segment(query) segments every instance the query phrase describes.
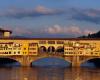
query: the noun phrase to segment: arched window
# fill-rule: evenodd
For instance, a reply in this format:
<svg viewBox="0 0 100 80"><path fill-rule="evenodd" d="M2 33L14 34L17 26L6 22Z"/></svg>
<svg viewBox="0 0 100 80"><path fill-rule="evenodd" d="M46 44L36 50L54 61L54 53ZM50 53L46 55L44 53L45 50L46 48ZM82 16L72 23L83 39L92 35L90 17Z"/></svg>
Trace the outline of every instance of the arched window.
<svg viewBox="0 0 100 80"><path fill-rule="evenodd" d="M55 52L55 50L54 46L50 46L49 48L48 46L48 52L51 52L49 53L54 52Z"/></svg>
<svg viewBox="0 0 100 80"><path fill-rule="evenodd" d="M58 46L56 50L56 52L61 53L65 52L64 51L64 47L62 46Z"/></svg>
<svg viewBox="0 0 100 80"><path fill-rule="evenodd" d="M41 46L39 49L39 52L43 52L41 53L47 52L47 51L45 46Z"/></svg>

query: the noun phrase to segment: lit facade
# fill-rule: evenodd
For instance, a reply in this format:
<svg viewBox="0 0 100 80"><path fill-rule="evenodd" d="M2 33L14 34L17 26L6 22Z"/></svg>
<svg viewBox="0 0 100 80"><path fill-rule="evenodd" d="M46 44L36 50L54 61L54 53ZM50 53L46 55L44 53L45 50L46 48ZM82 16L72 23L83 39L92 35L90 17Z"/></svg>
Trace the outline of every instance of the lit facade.
<svg viewBox="0 0 100 80"><path fill-rule="evenodd" d="M77 58L84 57L88 58L86 57L90 58L89 59L93 57L100 57L100 39L73 39L75 38L71 39L66 39L68 38L63 39L57 38L59 39L55 38L34 38L32 39L28 38L30 39L26 38L28 39L20 38L1 38L0 41L0 56L27 56L25 57L29 56L27 60L31 60L28 62L32 62L30 61L35 60L39 58L48 57L54 57L56 55L57 58L61 57L69 61L76 62L77 62L76 59L73 59L74 56L75 58L76 56L77 60L81 60ZM75 64L79 64L79 61L78 62L78 63L73 63ZM31 59L29 58L32 57Z"/></svg>
<svg viewBox="0 0 100 80"><path fill-rule="evenodd" d="M9 38L5 39L0 39L0 53L2 54L21 55L38 55L39 52L41 47L45 48L46 50L45 52L44 48L42 52L44 52L49 53L50 51L56 53L57 53L57 48L59 53L60 52L62 52L65 56L70 55L75 55L73 54L82 55L86 55L90 56L93 55L97 55L95 56L99 55L100 51L100 40L92 39L93 40L88 39L90 40L85 39L87 40L84 39L82 40L83 39L77 40L78 39L74 40L71 39L71 40L66 39L68 40L64 39L66 40L62 39L64 40L60 39L62 40L50 39L51 40L43 39L18 39ZM74 52L77 50L77 53ZM51 46L51 50L47 50L50 49ZM61 48L61 51L60 50Z"/></svg>

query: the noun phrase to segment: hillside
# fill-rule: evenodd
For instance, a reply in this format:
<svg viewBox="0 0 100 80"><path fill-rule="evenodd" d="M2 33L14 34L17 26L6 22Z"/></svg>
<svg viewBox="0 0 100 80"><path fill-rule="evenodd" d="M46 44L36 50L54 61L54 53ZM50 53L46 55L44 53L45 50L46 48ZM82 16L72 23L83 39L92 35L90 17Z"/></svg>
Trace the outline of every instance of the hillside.
<svg viewBox="0 0 100 80"><path fill-rule="evenodd" d="M100 38L100 31L96 32L98 33L88 34L88 36L81 36L78 38Z"/></svg>

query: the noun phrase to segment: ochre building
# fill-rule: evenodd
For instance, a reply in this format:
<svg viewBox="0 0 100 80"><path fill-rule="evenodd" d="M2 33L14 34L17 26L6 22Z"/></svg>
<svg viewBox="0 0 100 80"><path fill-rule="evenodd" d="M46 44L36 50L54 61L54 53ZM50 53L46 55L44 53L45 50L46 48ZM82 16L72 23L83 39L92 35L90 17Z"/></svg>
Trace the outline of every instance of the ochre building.
<svg viewBox="0 0 100 80"><path fill-rule="evenodd" d="M19 62L23 66L30 66L33 60L34 61L35 61L42 58L49 57L54 57L58 58L63 59L71 63L72 66L76 66L77 68L79 66L84 62L88 60L96 58L100 58L100 39L89 39L73 38L0 38L0 57L3 58L8 58L13 59Z"/></svg>

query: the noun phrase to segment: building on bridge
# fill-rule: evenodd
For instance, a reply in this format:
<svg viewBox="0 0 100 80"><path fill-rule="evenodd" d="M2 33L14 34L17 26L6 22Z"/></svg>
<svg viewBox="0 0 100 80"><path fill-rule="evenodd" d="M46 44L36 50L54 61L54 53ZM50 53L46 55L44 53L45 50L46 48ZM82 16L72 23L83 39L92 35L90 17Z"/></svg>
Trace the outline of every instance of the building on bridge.
<svg viewBox="0 0 100 80"><path fill-rule="evenodd" d="M90 60L88 59L99 58L100 56L100 39L87 39L71 38L0 38L0 56L3 58L8 58L13 59L21 63L22 66L29 66L32 62L33 61L37 60L41 58L50 57L54 57L58 58L63 59L71 63L73 67L74 66L79 66L85 61Z"/></svg>

